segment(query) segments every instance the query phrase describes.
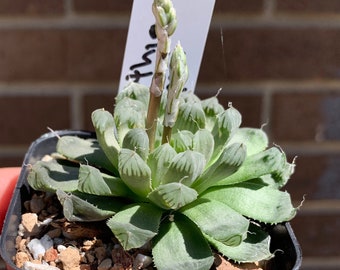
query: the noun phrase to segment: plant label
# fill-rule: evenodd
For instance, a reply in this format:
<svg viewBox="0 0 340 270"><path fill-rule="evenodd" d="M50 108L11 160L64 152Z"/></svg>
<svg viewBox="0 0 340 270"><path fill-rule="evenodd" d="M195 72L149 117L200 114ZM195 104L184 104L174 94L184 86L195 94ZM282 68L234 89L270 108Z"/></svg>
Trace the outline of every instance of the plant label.
<svg viewBox="0 0 340 270"><path fill-rule="evenodd" d="M154 0L134 0L130 20L124 57L119 86L119 92L123 89L128 82L137 82L149 86L153 75L155 63L154 64L157 44L157 39L154 32L154 25L155 21L151 7ZM197 79L212 15L214 7L215 0L173 0L173 4L176 10L178 25L176 31L171 37L171 52L178 41L180 42L186 53L189 72L189 78L186 84L186 89L191 90L195 89Z"/></svg>

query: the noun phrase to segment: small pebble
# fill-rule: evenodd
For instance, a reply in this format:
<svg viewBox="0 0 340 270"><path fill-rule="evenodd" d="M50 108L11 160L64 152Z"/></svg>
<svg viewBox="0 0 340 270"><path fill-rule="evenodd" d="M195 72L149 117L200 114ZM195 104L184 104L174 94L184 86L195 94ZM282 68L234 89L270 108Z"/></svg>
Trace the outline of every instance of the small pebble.
<svg viewBox="0 0 340 270"><path fill-rule="evenodd" d="M63 245L59 245L58 244L57 249L59 253L63 251L64 250L66 250L66 247Z"/></svg>
<svg viewBox="0 0 340 270"><path fill-rule="evenodd" d="M46 250L44 258L46 262L50 262L55 261L58 257L58 251L52 247Z"/></svg>
<svg viewBox="0 0 340 270"><path fill-rule="evenodd" d="M149 256L144 255L139 253L136 257L133 264L134 267L132 268L137 269L141 269L149 266L152 262L153 261L151 257Z"/></svg>
<svg viewBox="0 0 340 270"><path fill-rule="evenodd" d="M39 257L39 255L44 255L46 250L42 244L39 239L32 239L28 244L27 246L30 252L33 256L34 259L38 259Z"/></svg>
<svg viewBox="0 0 340 270"><path fill-rule="evenodd" d="M87 260L89 263L93 263L95 260L95 256L91 255L93 254L87 253L86 256Z"/></svg>
<svg viewBox="0 0 340 270"><path fill-rule="evenodd" d="M28 261L24 263L23 269L26 270L60 270L59 268L52 266L51 266L47 264L41 264L29 262Z"/></svg>
<svg viewBox="0 0 340 270"><path fill-rule="evenodd" d="M60 228L56 228L56 229L51 230L46 233L53 239L56 239L60 237L62 233L61 229Z"/></svg>
<svg viewBox="0 0 340 270"><path fill-rule="evenodd" d="M80 270L91 270L91 266L87 264L81 264L80 266Z"/></svg>
<svg viewBox="0 0 340 270"><path fill-rule="evenodd" d="M59 255L59 260L62 262L64 270L76 270L80 269L80 260L81 258L78 249L71 247L67 247L66 249L61 251Z"/></svg>
<svg viewBox="0 0 340 270"><path fill-rule="evenodd" d="M97 269L100 270L107 270L111 268L112 266L112 260L109 258L107 258L103 260L99 265Z"/></svg>
<svg viewBox="0 0 340 270"><path fill-rule="evenodd" d="M38 221L38 216L34 213L26 213L22 215L22 221L21 223L23 227L24 233L24 235L30 236L35 235L39 232Z"/></svg>
<svg viewBox="0 0 340 270"><path fill-rule="evenodd" d="M96 248L95 249L95 255L99 263L104 259L107 257L107 253L105 248L103 247L98 247Z"/></svg>
<svg viewBox="0 0 340 270"><path fill-rule="evenodd" d="M25 262L29 261L30 259L27 253L22 251L18 252L17 252L15 256L15 263L18 268L22 268Z"/></svg>
<svg viewBox="0 0 340 270"><path fill-rule="evenodd" d="M44 252L52 247L53 247L53 241L48 235L44 235L41 239L37 239L37 238L31 240L27 245L27 246L29 250L33 256L34 259L39 259L39 256L42 256L46 253Z"/></svg>
<svg viewBox="0 0 340 270"><path fill-rule="evenodd" d="M32 199L30 201L30 209L33 213L37 213L37 214L41 212L45 207L46 206L44 201L42 197L35 195L33 195Z"/></svg>
<svg viewBox="0 0 340 270"><path fill-rule="evenodd" d="M53 247L53 241L49 235L45 234L40 240L45 249L46 250L52 247Z"/></svg>

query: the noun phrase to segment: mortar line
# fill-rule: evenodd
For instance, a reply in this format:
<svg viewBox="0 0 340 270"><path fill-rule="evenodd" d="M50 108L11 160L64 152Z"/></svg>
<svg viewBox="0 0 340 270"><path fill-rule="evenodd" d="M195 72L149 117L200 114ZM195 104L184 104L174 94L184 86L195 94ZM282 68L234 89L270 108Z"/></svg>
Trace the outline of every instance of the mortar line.
<svg viewBox="0 0 340 270"><path fill-rule="evenodd" d="M306 94L330 91L333 93L340 93L340 81L336 80L325 82L318 82L311 80L304 81L267 81L236 83L228 83L224 82L218 83L198 83L195 92L199 94L208 90L215 93L222 87L224 93L244 95L249 95L262 94L269 89L271 94L280 92L289 93L306 93ZM95 91L96 94L103 94L110 93L119 87L117 82L98 83L92 82L85 83L79 82L39 82L1 83L0 81L0 96L37 95L50 95L55 96L68 94L72 92L79 92L85 94Z"/></svg>
<svg viewBox="0 0 340 270"><path fill-rule="evenodd" d="M70 106L71 106L70 110L71 128L76 130L80 130L83 129L82 122L83 124L83 111L82 107L83 95L78 91L74 92L73 92L71 96L71 101Z"/></svg>
<svg viewBox="0 0 340 270"><path fill-rule="evenodd" d="M263 0L263 5L264 17L269 18L273 17L274 11L275 13L276 5L276 0Z"/></svg>
<svg viewBox="0 0 340 270"><path fill-rule="evenodd" d="M288 81L253 81L238 83L229 83L221 82L221 84L209 83L201 83L197 85L196 91L201 92L207 89L218 89L222 87L225 91L234 94L254 94L263 93L266 89L270 89L270 93L282 92L289 93L294 92L304 93L323 92L327 91L340 92L340 81L336 80L330 80L326 82L319 82L312 80Z"/></svg>
<svg viewBox="0 0 340 270"><path fill-rule="evenodd" d="M107 83L91 83L87 84L77 83L29 83L5 84L0 84L0 96L53 96L68 95L75 92L86 94L91 93L95 91L96 94L105 94L113 91L112 89L119 87L115 84Z"/></svg>
<svg viewBox="0 0 340 270"><path fill-rule="evenodd" d="M270 123L271 119L270 117L271 113L272 95L270 89L266 89L263 93L262 100L262 105L261 116L260 118L264 128L265 129L268 136L269 137L271 137Z"/></svg>
<svg viewBox="0 0 340 270"><path fill-rule="evenodd" d="M232 15L219 14L213 16L211 24L211 29L219 30L221 26L225 29L233 29L244 28L248 29L265 28L277 28L275 29L286 28L300 29L307 28L325 28L330 29L334 28L337 29L340 27L340 23L339 16L316 16L314 17L302 16L274 15L270 17L269 15L263 15L262 17L256 16L248 16L248 17Z"/></svg>
<svg viewBox="0 0 340 270"><path fill-rule="evenodd" d="M119 15L117 14L109 16L89 15L75 15L71 13L73 12L67 13L66 11L65 16L56 17L52 18L24 18L16 16L9 18L4 17L0 17L0 29L7 29L11 30L22 29L65 29L75 28L84 29L106 29L104 28L113 29L127 29L129 21L129 16L125 15Z"/></svg>
<svg viewBox="0 0 340 270"><path fill-rule="evenodd" d="M64 4L65 14L66 17L72 17L74 13L73 10L74 3L73 0L64 0Z"/></svg>
<svg viewBox="0 0 340 270"><path fill-rule="evenodd" d="M326 267L332 267L332 269L339 269L340 261L340 260L339 256L330 257L330 256L325 257L309 256L304 256L303 258L302 265L303 269L314 269L316 270L323 269ZM329 269L331 268L326 268Z"/></svg>
<svg viewBox="0 0 340 270"><path fill-rule="evenodd" d="M73 0L64 0L65 10L65 15L51 18L47 17L39 18L24 18L19 16L5 17L0 16L0 29L8 29L12 30L19 29L57 29L82 28L86 29L101 28L105 28L128 29L130 17L130 14L121 15L119 14L101 14L97 15L91 14L75 14L72 7ZM269 6L263 8L263 16L246 16L226 14L213 14L212 20L210 25L210 29L218 30L222 29L236 29L240 28L253 29L266 27L267 28L292 28L296 29L305 28L319 28L336 29L340 28L340 15L332 16L305 16L273 15L275 4L263 4ZM263 0L269 3L276 3L269 0Z"/></svg>

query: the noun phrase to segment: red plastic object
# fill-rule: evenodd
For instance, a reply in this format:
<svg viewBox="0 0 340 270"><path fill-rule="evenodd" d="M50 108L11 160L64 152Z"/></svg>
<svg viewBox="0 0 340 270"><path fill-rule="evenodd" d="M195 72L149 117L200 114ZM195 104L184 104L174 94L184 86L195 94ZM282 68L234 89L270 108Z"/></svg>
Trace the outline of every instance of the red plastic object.
<svg viewBox="0 0 340 270"><path fill-rule="evenodd" d="M9 167L7 168L0 168L0 233L1 233L5 216L6 216L7 209L9 204L18 178L20 173L21 167Z"/></svg>

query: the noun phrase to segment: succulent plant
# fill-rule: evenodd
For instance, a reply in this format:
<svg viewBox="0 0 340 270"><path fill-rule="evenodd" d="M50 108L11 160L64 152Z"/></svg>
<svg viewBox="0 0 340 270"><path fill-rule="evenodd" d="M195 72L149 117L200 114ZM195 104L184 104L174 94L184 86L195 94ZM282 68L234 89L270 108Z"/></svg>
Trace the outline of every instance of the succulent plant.
<svg viewBox="0 0 340 270"><path fill-rule="evenodd" d="M226 110L218 101L216 96L202 100L192 92L181 92L188 77L185 54L179 43L170 57L170 83L167 91L163 91L165 71L163 62L160 73L156 61L156 71L150 88L136 83L131 83L117 95L113 113L101 108L92 112L92 120L96 134L96 139L87 139L71 136L59 137L53 160L35 162L28 176L29 185L34 189L56 193L63 207L64 216L70 221L95 222L104 219L124 249L129 250L151 244L154 263L157 269L210 269L214 259L212 249L237 262L251 262L270 259L274 255L269 251L270 237L261 224L275 224L291 220L298 210L292 206L290 195L280 189L286 184L294 170L294 164L289 163L283 151L276 146L268 147L268 137L262 129L241 127L242 118L240 112L230 104ZM155 0L153 6L159 35L168 37L175 30L175 12L170 1Z"/></svg>

